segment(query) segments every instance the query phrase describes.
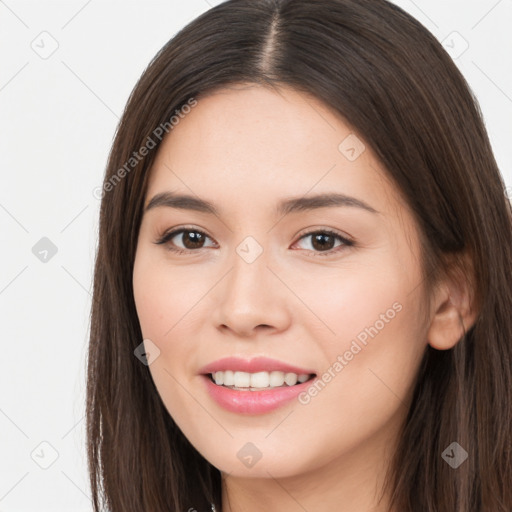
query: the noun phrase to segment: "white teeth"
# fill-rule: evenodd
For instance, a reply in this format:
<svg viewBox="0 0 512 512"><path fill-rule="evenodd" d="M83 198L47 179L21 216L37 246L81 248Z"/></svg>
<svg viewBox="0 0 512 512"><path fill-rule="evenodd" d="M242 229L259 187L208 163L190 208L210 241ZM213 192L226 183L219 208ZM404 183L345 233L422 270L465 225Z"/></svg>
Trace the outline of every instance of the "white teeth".
<svg viewBox="0 0 512 512"><path fill-rule="evenodd" d="M284 381L285 381L287 385L292 386L296 384L298 379L298 378L297 374L291 373L286 373L284 377Z"/></svg>
<svg viewBox="0 0 512 512"><path fill-rule="evenodd" d="M215 375L223 375L223 377L221 377L222 382L220 383L226 386L234 385L234 373L231 371L226 371L224 372L220 371L215 373L217 374Z"/></svg>
<svg viewBox="0 0 512 512"><path fill-rule="evenodd" d="M269 379L270 383L270 387L278 387L283 386L284 382L284 373L279 371L271 371Z"/></svg>
<svg viewBox="0 0 512 512"><path fill-rule="evenodd" d="M246 372L225 370L227 371L218 371L212 374L213 379L217 385L222 385L230 387L243 388L254 388L256 389L280 387L284 385L292 386L298 383L306 382L311 376L307 374L286 373L279 371L250 373Z"/></svg>
<svg viewBox="0 0 512 512"><path fill-rule="evenodd" d="M250 385L251 387L260 388L264 388L269 387L270 382L269 373L264 371L263 372L253 373L255 374L250 374Z"/></svg>
<svg viewBox="0 0 512 512"><path fill-rule="evenodd" d="M237 387L250 387L251 383L250 384L251 376L249 373L237 371L234 374L234 386Z"/></svg>

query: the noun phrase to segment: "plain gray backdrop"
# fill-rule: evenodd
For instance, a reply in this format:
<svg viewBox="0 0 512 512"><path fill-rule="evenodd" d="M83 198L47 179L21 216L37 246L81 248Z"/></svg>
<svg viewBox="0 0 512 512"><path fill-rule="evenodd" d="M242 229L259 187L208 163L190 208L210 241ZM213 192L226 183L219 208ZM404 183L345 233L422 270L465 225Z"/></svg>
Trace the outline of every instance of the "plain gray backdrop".
<svg viewBox="0 0 512 512"><path fill-rule="evenodd" d="M99 203L92 191L101 185L107 157L117 124L129 94L143 70L158 50L184 25L217 3L211 0L135 1L77 0L61 2L42 0L0 0L0 154L1 158L0 217L1 256L0 277L0 305L2 336L2 355L0 362L0 512L37 511L88 511L92 510L86 468L84 425L85 369L93 264L97 241ZM509 188L512 184L512 32L512 0L400 0L396 2L426 26L445 45L469 83L481 105L497 160Z"/></svg>

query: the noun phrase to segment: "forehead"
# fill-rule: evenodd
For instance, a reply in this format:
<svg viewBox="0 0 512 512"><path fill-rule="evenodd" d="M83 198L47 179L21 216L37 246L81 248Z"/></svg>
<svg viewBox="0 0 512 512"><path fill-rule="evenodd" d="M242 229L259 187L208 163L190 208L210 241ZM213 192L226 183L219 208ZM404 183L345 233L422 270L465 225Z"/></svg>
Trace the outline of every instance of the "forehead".
<svg viewBox="0 0 512 512"><path fill-rule="evenodd" d="M304 196L310 193L340 193L360 198L377 210L383 212L402 203L397 190L389 180L371 150L340 115L312 96L284 87L276 91L256 85L238 84L198 98L197 105L182 115L160 146L149 180L146 203L156 194L165 191L176 191L211 199L227 208L234 202L247 207L268 208L270 203L286 197Z"/></svg>

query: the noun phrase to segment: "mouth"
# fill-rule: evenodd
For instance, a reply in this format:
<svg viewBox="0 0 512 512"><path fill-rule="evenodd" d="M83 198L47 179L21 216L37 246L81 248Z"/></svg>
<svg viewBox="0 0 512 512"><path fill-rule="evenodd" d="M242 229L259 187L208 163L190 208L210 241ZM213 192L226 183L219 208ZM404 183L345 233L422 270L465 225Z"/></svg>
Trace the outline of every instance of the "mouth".
<svg viewBox="0 0 512 512"><path fill-rule="evenodd" d="M241 371L224 370L211 373L205 374L215 385L220 387L238 391L251 391L255 392L286 388L297 386L312 380L317 376L313 373L309 374L299 374L291 372L273 371L263 371L252 373Z"/></svg>

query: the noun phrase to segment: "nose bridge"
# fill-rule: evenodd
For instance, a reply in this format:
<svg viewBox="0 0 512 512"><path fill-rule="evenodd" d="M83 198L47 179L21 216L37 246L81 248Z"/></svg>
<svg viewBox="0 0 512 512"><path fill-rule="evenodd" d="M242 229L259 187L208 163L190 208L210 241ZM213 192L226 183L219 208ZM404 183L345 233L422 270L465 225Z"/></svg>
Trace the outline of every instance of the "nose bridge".
<svg viewBox="0 0 512 512"><path fill-rule="evenodd" d="M266 294L264 289L269 286L268 280L271 273L267 267L269 263L268 253L253 237L248 237L238 245L231 260L232 268L227 280L228 291L226 295L226 300L232 302L231 306L240 309L247 307L257 307L262 298L263 300Z"/></svg>
<svg viewBox="0 0 512 512"><path fill-rule="evenodd" d="M236 331L249 332L259 325L265 325L277 328L282 328L287 319L285 297L277 279L268 267L271 263L268 252L252 237L247 237L235 248L235 252L230 259L231 270L226 277L217 298L218 323L225 325Z"/></svg>

